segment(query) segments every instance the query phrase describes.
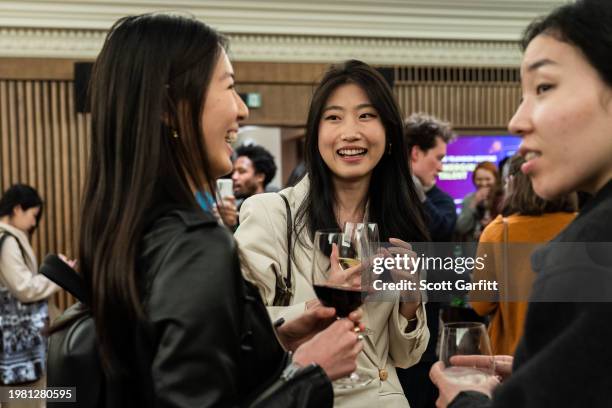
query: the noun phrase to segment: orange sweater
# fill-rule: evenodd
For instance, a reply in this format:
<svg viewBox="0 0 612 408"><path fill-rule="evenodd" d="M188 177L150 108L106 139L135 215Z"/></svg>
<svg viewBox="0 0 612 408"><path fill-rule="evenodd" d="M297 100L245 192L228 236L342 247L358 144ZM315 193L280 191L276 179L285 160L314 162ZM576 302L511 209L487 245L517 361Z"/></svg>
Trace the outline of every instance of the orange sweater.
<svg viewBox="0 0 612 408"><path fill-rule="evenodd" d="M528 298L534 276L530 262L530 256L535 246L527 243L535 244L548 242L553 238L567 225L574 219L575 213L559 212L536 216L513 215L506 217L509 244L505 259L502 254L504 238L504 223L501 215L489 224L482 233L479 243L479 256L486 252L488 256L494 255L494 260L489 258L486 269L475 271L472 279L476 282L481 279L498 280L499 296L500 302L478 301L469 302L480 316L493 315L489 327L489 333L494 354L513 354L522 334L528 303L523 300ZM482 300L483 296L477 292L470 292L470 299ZM503 262L506 262L508 276L504 278ZM489 245L493 243L498 245Z"/></svg>

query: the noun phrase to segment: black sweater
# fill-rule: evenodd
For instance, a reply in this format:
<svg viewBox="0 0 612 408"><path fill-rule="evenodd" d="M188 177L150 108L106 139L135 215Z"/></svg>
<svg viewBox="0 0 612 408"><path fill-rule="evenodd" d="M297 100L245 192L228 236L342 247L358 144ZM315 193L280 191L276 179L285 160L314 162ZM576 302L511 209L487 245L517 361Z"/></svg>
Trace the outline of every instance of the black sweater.
<svg viewBox="0 0 612 408"><path fill-rule="evenodd" d="M612 407L612 325L609 321L612 317L612 240L612 180L585 206L578 217L556 238L532 257L532 266L537 275L534 285L525 325L524 335L516 351L512 376L495 390L492 400L475 392L462 393L449 404L449 408L464 408L489 407L493 408L598 407ZM589 254L590 263L576 261L574 251L561 251L559 247L572 242L588 242L587 253L594 247L608 248L608 253ZM586 295L592 295L591 302L577 302ZM551 300L568 300L564 302L544 302ZM568 247L581 247L575 244Z"/></svg>

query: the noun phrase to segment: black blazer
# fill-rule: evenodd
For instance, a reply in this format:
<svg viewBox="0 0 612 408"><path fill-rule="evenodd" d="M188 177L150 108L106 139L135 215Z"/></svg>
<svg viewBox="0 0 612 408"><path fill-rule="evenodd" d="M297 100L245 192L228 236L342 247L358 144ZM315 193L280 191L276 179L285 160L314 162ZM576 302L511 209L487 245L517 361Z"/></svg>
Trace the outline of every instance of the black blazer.
<svg viewBox="0 0 612 408"><path fill-rule="evenodd" d="M229 231L220 225L212 214L200 211L184 211L174 210L154 220L142 240L138 269L140 275L141 293L147 319L136 327L126 329L126 335L133 339L129 374L119 378L105 379L98 405L85 404L89 395L78 391L92 389L78 384L101 376L64 369L60 366L65 360L61 346L66 344L66 336L53 339L50 360L49 386L77 386L77 403L69 406L124 407L227 407L249 406L259 395L273 393L256 407L331 407L334 401L331 383L321 368L313 365L304 370L290 382L279 379L289 361L275 334L266 309L256 288L242 278L235 242ZM92 370L101 369L92 364Z"/></svg>
<svg viewBox="0 0 612 408"><path fill-rule="evenodd" d="M463 408L490 407L494 408L595 407L612 407L612 370L612 348L609 343L612 336L612 246L612 180L593 198L584 207L578 217L547 246L532 255L532 267L537 276L534 283L523 336L516 350L512 376L496 390L492 400L479 393L462 393L450 404L448 408ZM586 262L577 262L576 253L589 255L582 259ZM589 295L592 301L579 301ZM574 243L589 243L584 245Z"/></svg>

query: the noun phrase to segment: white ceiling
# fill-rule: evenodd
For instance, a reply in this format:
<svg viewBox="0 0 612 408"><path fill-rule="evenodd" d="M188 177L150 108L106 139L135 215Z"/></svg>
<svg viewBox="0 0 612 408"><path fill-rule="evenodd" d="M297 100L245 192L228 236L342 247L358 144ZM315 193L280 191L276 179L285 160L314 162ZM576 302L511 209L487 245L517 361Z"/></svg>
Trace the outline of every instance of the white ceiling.
<svg viewBox="0 0 612 408"><path fill-rule="evenodd" d="M94 0L84 1L70 0L60 1L38 0L24 0L12 1L0 0L0 27L106 30L119 17L129 14L166 10L188 12L225 33L370 37L459 40L515 41L528 22L537 16L564 2L560 0L323 0L298 1L294 0L180 0L172 1L150 0Z"/></svg>
<svg viewBox="0 0 612 408"><path fill-rule="evenodd" d="M234 60L251 61L303 62L333 62L348 58L357 58L376 64L515 66L520 62L520 53L516 42L525 26L534 18L565 2L561 0L368 0L179 0L173 1L151 0L67 0L61 1L39 0L0 0L0 57L95 58L103 43L106 30L119 18L126 15L157 11L171 11L191 14L229 36Z"/></svg>

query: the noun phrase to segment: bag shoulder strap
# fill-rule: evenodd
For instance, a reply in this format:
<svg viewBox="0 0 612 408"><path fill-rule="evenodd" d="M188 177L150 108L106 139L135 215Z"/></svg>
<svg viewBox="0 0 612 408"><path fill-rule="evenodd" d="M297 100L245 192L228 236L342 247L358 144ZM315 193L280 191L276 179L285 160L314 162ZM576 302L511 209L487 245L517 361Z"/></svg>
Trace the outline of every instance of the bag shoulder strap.
<svg viewBox="0 0 612 408"><path fill-rule="evenodd" d="M292 230L293 230L291 209L287 198L285 195L278 193L284 202L286 210L287 228L287 274L286 278L284 278L287 289L291 289L291 281L292 273L291 258L292 236Z"/></svg>
<svg viewBox="0 0 612 408"><path fill-rule="evenodd" d="M87 293L85 284L81 276L73 269L63 261L56 254L48 254L45 258L39 272L67 291L78 300L85 305L89 305L89 297Z"/></svg>
<svg viewBox="0 0 612 408"><path fill-rule="evenodd" d="M0 238L0 252L6 238L10 237L14 238L17 243L21 253L25 263L27 258L25 250L21 244L21 243L17 237L8 231L4 230L5 229L0 229L0 233L3 235Z"/></svg>
<svg viewBox="0 0 612 408"><path fill-rule="evenodd" d="M2 247L6 238L9 236L8 233L4 233L4 235L3 233L1 237L0 235L0 251ZM0 233L5 232L0 230Z"/></svg>

